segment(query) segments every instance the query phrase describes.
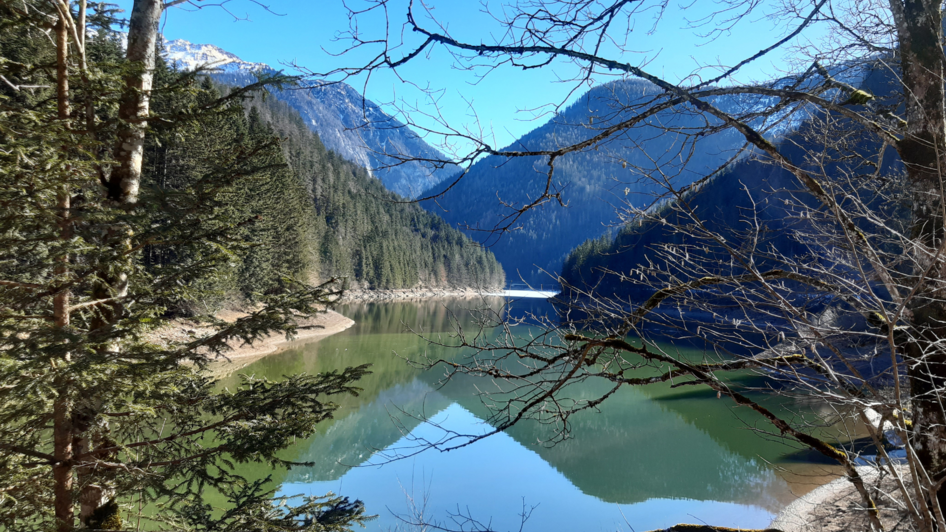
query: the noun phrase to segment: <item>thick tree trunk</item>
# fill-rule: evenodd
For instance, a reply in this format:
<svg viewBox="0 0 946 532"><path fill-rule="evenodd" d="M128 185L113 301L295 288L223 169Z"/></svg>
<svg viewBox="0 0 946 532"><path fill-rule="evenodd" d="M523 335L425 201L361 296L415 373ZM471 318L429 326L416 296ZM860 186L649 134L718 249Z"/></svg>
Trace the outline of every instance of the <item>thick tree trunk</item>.
<svg viewBox="0 0 946 532"><path fill-rule="evenodd" d="M938 250L943 244L943 171L946 167L946 108L944 104L944 61L942 35L942 13L939 0L890 0L897 25L904 92L907 129L898 149L907 170L913 195L913 241L919 245L910 251L916 270L913 281L923 285L910 303L912 334L905 350L910 380L914 421L914 445L918 456L934 483L946 477L946 417L942 395L946 387L946 349L938 343L946 337L946 269L933 263ZM946 490L942 490L938 497L941 507L946 508ZM920 275L928 271L928 277L922 280Z"/></svg>
<svg viewBox="0 0 946 532"><path fill-rule="evenodd" d="M117 142L113 152L113 158L117 163L108 179L106 192L108 199L124 207L130 207L137 203L142 171L144 146L157 51L158 28L164 5L163 0L135 0L129 22L128 41L126 55L131 71L126 77L118 114L120 124L117 134ZM128 286L127 274L122 272L116 274L103 271L98 284L93 290L93 297L100 299L117 298L115 302L99 306L99 312L90 325L93 330L109 326L121 317L123 310L121 299L127 294ZM130 236L125 227L112 227L105 236L112 245L123 250L129 248ZM113 270L112 265L104 265L103 270Z"/></svg>
<svg viewBox="0 0 946 532"><path fill-rule="evenodd" d="M108 199L124 206L131 206L137 203L141 178L145 137L156 58L159 22L164 5L162 0L135 0L129 22L128 41L126 55L131 71L127 76L118 114L120 124L113 156L118 165L112 170L108 180L106 192ZM94 289L93 294L96 299L121 298L127 294L127 274L121 273L115 275L104 274L101 278L105 280ZM121 317L123 304L119 301L100 307L100 315L92 323L93 330L109 325ZM117 246L128 247L128 238L125 229L115 227L107 236Z"/></svg>
<svg viewBox="0 0 946 532"><path fill-rule="evenodd" d="M117 164L109 176L106 193L109 200L126 207L136 205L141 178L145 137L157 50L158 28L164 5L162 0L135 0L129 22L128 41L126 55L131 71L127 76L118 114L120 124L113 156ZM115 493L106 483L97 481L94 471L81 467L77 472L83 487L78 498L80 505L80 521L85 524L94 511L109 501ZM72 405L71 425L74 439L72 452L82 454L91 450L95 444L85 433L97 422L98 406L95 397L85 397L82 405ZM95 299L120 298L126 295L128 290L128 279L126 273L110 274L103 272L101 283L92 290ZM118 301L100 307L99 312L90 325L93 330L109 326L122 316L123 304ZM129 238L124 227L113 227L105 237L114 245L123 249L128 246ZM102 270L110 270L109 264Z"/></svg>
<svg viewBox="0 0 946 532"><path fill-rule="evenodd" d="M96 510L106 504L114 495L114 489L109 489L101 482L96 482L94 471L90 471L86 468L77 468L77 474L81 490L78 497L79 507L79 521L85 526L89 526L88 520ZM73 453L80 456L92 450L88 436L84 435L73 443ZM85 433L90 427L76 427L75 433ZM76 422L74 413L73 423L75 427Z"/></svg>
<svg viewBox="0 0 946 532"><path fill-rule="evenodd" d="M136 203L140 184L145 136L157 49L158 29L164 3L160 0L135 0L129 22L128 41L126 57L134 70L125 80L125 89L119 109L120 128L114 156L119 165L113 170L109 180L109 198L124 204Z"/></svg>

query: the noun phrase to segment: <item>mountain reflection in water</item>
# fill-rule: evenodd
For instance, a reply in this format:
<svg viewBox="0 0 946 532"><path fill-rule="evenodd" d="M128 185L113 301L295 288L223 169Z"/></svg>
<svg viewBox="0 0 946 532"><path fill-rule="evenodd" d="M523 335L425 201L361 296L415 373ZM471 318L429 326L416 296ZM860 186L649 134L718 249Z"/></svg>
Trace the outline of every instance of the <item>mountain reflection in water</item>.
<svg viewBox="0 0 946 532"><path fill-rule="evenodd" d="M339 310L358 324L348 331L260 360L243 371L274 379L292 373L327 371L370 361L373 372L361 382L361 396L342 399L334 420L323 423L315 437L290 447L284 458L314 464L279 473L280 494L321 495L329 491L363 500L369 512L380 515L368 528L386 530L400 524L391 513L408 514L407 494L418 500L429 494L427 517L442 522L459 509L499 529L517 530L523 507L537 506L524 530L629 530L624 518L637 530L663 528L681 522L706 522L721 526L763 528L780 508L795 498L786 482L766 462L783 463L796 449L781 442L764 439L749 429L760 422L746 409L732 409L730 402L694 389L672 390L666 385L623 389L602 404L599 412L584 412L570 418L571 438L552 447L541 444L549 431L535 423L523 423L507 431L448 454L430 450L389 464L388 456L414 454L417 439L439 440L443 430L418 419L434 418L444 428L462 433L478 433L491 429L481 421L489 415L476 390L484 383L465 376L440 386L441 371L420 372L403 361L424 355L453 357L457 351L431 345L409 329L449 342L448 334L458 324L468 332L477 326L466 308L487 306L499 310L504 300L496 299L353 304ZM607 385L587 383L571 393L591 397ZM516 304L517 312L543 309L541 301Z"/></svg>

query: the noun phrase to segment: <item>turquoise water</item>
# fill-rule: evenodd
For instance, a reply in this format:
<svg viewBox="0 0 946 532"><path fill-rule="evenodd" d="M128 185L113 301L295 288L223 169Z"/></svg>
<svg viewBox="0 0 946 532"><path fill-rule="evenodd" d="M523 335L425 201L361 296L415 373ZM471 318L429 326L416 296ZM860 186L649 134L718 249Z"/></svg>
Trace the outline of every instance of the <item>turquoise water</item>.
<svg viewBox="0 0 946 532"><path fill-rule="evenodd" d="M452 433L481 433L491 428L483 422L489 412L476 393L490 383L466 377L439 387L440 372L422 372L407 365L402 358L453 356L455 351L431 346L408 328L446 338L457 322L468 330L475 325L463 309L480 303L456 301L351 305L339 310L358 322L352 329L299 348L264 358L243 371L274 378L302 371L315 372L371 361L374 373L363 380L361 397L345 399L334 420L323 425L316 436L289 449L286 458L315 464L276 473L281 495L322 495L329 491L361 500L378 519L369 524L369 530L412 530L403 522L422 513L425 519L457 530L470 516L496 530L519 530L523 512L531 513L522 530L644 531L684 522L762 529L795 494L778 467L804 465L805 454L782 442L760 437L753 429L767 427L746 410L732 409L729 401L716 399L715 393L691 387L672 389L667 385L623 389L594 411L572 417L571 438L552 447L541 442L549 437L544 427L527 423L455 451L422 450L424 442L437 441ZM597 386L591 382L573 393L594 395ZM773 398L769 407L780 407Z"/></svg>

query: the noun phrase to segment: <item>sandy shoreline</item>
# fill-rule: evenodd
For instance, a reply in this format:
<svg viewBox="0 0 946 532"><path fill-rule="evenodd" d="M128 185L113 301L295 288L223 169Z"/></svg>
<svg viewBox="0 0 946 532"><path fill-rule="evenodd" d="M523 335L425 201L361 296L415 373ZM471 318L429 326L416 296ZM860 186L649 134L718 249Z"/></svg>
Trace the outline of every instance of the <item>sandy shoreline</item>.
<svg viewBox="0 0 946 532"><path fill-rule="evenodd" d="M282 333L274 333L250 345L234 342L225 357L211 363L211 373L217 376L222 376L263 357L295 347L301 344L313 342L345 330L354 325L354 321L332 310L328 310L299 321L300 329L292 340L287 340ZM416 288L397 290L347 290L341 303L355 302L416 301L443 298L454 298L471 299L483 297L484 289L454 289ZM214 332L210 327L186 319L177 320L150 333L150 341L163 346L171 342L186 342ZM231 322L247 314L239 311L219 311L216 317L225 321Z"/></svg>
<svg viewBox="0 0 946 532"><path fill-rule="evenodd" d="M293 340L287 340L283 333L274 333L251 345L245 344L237 346L227 354L227 359L243 361L248 358L259 358L288 348L299 343L308 343L345 330L354 325L354 321L332 310L325 311L298 322L300 327L312 327L298 330ZM229 320L226 316L222 319Z"/></svg>
<svg viewBox="0 0 946 532"><path fill-rule="evenodd" d="M287 340L283 333L273 333L251 345L233 342L225 357L211 363L210 372L218 377L229 373L265 356L288 349L303 343L313 342L345 330L354 325L354 321L332 310L327 310L299 321L300 328L292 340ZM185 319L163 327L151 333L151 341L164 345L170 341L186 341L214 331L210 328ZM216 317L231 322L245 315L245 313L230 311L221 311Z"/></svg>

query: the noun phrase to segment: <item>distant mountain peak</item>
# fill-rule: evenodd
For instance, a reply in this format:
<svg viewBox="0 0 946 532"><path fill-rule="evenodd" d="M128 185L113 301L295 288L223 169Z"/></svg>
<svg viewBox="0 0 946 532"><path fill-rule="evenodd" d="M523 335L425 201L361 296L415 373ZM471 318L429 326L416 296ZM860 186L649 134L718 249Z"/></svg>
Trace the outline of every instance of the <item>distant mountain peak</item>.
<svg viewBox="0 0 946 532"><path fill-rule="evenodd" d="M304 90L286 90L270 89L274 96L297 110L311 130L318 134L324 145L346 159L366 168L371 176L379 178L387 189L408 197L414 197L450 176L456 170L431 167L417 161L402 162L404 158L410 159L433 160L444 159L443 155L410 129L345 83L336 83ZM261 71L274 71L269 65L244 61L236 55L211 44L195 44L182 39L164 41L165 59L181 70L192 71L201 66L208 67L210 76L218 82L233 86L244 86L256 81L254 74Z"/></svg>
<svg viewBox="0 0 946 532"><path fill-rule="evenodd" d="M164 40L165 57L168 61L174 64L179 68L186 71L191 71L203 66L227 72L245 72L249 73L264 70L272 70L269 66L263 63L255 63L244 61L237 56L213 44L196 44L182 39Z"/></svg>

